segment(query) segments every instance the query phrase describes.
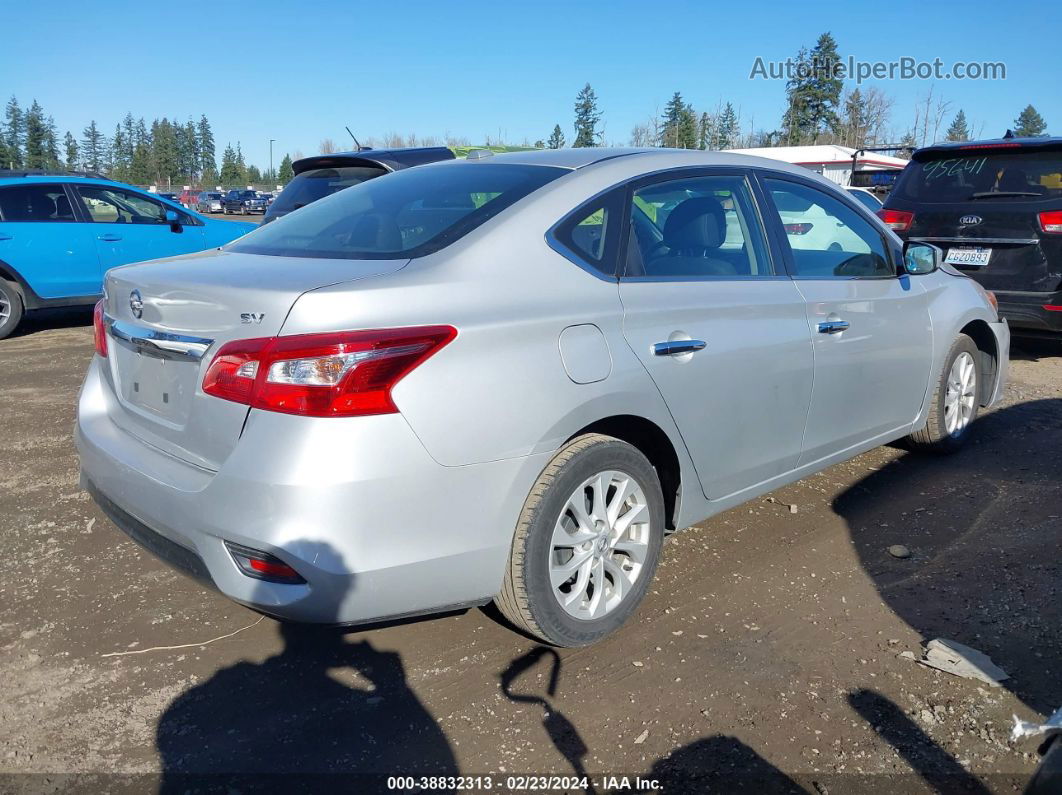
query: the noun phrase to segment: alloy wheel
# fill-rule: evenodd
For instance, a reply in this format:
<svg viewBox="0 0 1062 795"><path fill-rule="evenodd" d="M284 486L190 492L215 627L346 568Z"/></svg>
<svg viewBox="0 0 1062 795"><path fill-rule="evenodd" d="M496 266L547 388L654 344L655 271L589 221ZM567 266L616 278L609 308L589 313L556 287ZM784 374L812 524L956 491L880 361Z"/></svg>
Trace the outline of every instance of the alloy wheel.
<svg viewBox="0 0 1062 795"><path fill-rule="evenodd" d="M944 401L945 426L949 435L959 435L969 424L976 408L976 365L970 353L963 351L955 359L949 371Z"/></svg>
<svg viewBox="0 0 1062 795"><path fill-rule="evenodd" d="M649 549L650 514L644 490L634 478L620 471L603 471L587 479L569 497L554 526L549 553L550 588L561 607L572 617L585 620L598 619L608 614L623 602L642 573Z"/></svg>

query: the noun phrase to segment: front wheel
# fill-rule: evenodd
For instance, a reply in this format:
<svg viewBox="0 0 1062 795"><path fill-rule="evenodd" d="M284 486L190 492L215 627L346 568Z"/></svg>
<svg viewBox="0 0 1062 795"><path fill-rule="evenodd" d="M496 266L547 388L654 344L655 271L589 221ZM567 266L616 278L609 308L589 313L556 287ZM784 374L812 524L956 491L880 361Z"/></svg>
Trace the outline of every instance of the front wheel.
<svg viewBox="0 0 1062 795"><path fill-rule="evenodd" d="M8 337L18 326L23 316L24 309L20 294L12 282L0 279L0 340Z"/></svg>
<svg viewBox="0 0 1062 795"><path fill-rule="evenodd" d="M618 628L636 610L647 590L661 554L664 525L664 503L659 479L653 466L638 449L616 438L591 433L575 439L558 452L539 477L525 503L515 533L502 590L495 602L503 614L518 628L553 645L571 647L590 645Z"/></svg>
<svg viewBox="0 0 1062 795"><path fill-rule="evenodd" d="M980 367L981 353L972 339L964 334L959 334L944 360L944 364L937 378L926 423L922 428L909 435L908 440L913 447L940 452L953 452L959 449L966 440L970 428L977 416L980 402Z"/></svg>

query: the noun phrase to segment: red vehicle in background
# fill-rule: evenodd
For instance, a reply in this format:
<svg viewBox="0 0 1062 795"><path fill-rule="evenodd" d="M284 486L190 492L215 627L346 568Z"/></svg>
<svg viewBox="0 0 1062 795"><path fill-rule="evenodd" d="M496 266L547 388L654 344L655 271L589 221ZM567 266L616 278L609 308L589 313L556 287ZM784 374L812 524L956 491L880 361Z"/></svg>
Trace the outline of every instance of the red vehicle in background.
<svg viewBox="0 0 1062 795"><path fill-rule="evenodd" d="M200 190L188 189L184 189L178 196L178 202L183 206L189 209L195 210Z"/></svg>

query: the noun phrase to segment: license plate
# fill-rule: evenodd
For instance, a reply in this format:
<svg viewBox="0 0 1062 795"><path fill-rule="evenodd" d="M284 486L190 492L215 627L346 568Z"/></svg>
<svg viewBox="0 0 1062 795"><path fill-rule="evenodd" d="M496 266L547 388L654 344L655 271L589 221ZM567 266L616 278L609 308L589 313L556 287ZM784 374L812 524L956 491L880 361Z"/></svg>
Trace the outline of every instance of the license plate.
<svg viewBox="0 0 1062 795"><path fill-rule="evenodd" d="M193 363L166 360L140 352L128 345L116 344L114 352L119 390L123 402L141 412L172 423L182 424L187 418L191 396L190 383L194 384L196 367Z"/></svg>
<svg viewBox="0 0 1062 795"><path fill-rule="evenodd" d="M992 253L992 249L978 247L976 248L949 248L944 261L949 264L960 266L977 267L984 267L988 265L990 257Z"/></svg>

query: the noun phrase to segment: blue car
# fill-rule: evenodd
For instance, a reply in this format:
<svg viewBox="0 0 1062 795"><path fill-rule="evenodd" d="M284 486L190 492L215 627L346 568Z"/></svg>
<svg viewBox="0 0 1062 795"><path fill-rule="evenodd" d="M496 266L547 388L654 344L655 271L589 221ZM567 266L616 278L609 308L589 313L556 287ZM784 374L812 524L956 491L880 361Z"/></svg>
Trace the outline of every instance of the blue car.
<svg viewBox="0 0 1062 795"><path fill-rule="evenodd" d="M176 203L126 185L99 178L0 172L0 340L14 332L26 311L59 306L91 305L101 297L103 274L114 266L219 247L255 228L256 224L213 220L190 211Z"/></svg>

